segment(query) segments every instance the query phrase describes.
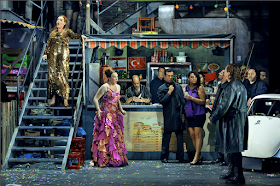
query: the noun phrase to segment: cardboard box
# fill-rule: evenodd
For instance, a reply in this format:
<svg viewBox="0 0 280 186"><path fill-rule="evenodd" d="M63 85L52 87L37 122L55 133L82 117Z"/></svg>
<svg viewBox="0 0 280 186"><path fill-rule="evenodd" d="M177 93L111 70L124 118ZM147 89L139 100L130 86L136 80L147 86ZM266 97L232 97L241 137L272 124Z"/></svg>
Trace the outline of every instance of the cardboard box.
<svg viewBox="0 0 280 186"><path fill-rule="evenodd" d="M9 74L18 74L19 70L20 69L9 69L10 73L9 71ZM27 72L27 68L22 68L20 72L20 74L26 74ZM6 72L7 68L2 68L1 71L2 75L3 74Z"/></svg>
<svg viewBox="0 0 280 186"><path fill-rule="evenodd" d="M40 132L25 132L25 136L40 136Z"/></svg>
<svg viewBox="0 0 280 186"><path fill-rule="evenodd" d="M2 64L5 64L9 66L17 57L19 55L14 55L2 54ZM26 55L26 57L23 63L22 69L23 68L27 68L28 64L30 61L30 55ZM14 68L19 68L21 64L22 60L21 58Z"/></svg>

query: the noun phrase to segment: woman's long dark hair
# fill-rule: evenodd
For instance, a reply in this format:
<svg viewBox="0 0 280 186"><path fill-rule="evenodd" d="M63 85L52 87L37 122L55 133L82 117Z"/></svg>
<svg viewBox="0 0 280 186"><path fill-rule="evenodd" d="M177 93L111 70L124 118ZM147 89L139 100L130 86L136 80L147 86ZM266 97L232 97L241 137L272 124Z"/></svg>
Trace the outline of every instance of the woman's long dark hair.
<svg viewBox="0 0 280 186"><path fill-rule="evenodd" d="M196 76L197 80L197 83L194 85L197 85L199 88L200 84L200 77L198 73L199 72L190 71L187 76L189 78L192 73Z"/></svg>

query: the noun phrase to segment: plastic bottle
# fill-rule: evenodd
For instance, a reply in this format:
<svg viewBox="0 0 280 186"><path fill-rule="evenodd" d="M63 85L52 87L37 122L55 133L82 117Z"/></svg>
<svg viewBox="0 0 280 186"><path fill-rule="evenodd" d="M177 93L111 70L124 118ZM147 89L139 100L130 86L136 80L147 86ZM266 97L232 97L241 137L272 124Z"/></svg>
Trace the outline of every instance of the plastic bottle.
<svg viewBox="0 0 280 186"><path fill-rule="evenodd" d="M122 70L119 70L118 77L118 79L122 79Z"/></svg>
<svg viewBox="0 0 280 186"><path fill-rule="evenodd" d="M170 61L171 62L173 62L174 58L173 60L173 54L171 52Z"/></svg>
<svg viewBox="0 0 280 186"><path fill-rule="evenodd" d="M180 73L178 76L178 83L181 84L182 84L182 81Z"/></svg>
<svg viewBox="0 0 280 186"><path fill-rule="evenodd" d="M127 79L130 79L130 74L129 76L130 72L128 70L127 73Z"/></svg>
<svg viewBox="0 0 280 186"><path fill-rule="evenodd" d="M124 70L123 79L127 79L127 74L126 70Z"/></svg>

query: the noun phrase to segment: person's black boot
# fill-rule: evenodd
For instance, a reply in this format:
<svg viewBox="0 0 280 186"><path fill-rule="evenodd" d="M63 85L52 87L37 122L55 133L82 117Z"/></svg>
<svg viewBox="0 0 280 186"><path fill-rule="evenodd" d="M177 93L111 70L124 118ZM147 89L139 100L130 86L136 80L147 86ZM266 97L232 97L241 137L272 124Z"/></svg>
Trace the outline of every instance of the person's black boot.
<svg viewBox="0 0 280 186"><path fill-rule="evenodd" d="M227 184L245 184L245 179L243 173L243 168L241 167L242 168L237 168L237 175L233 178L229 180L226 181Z"/></svg>
<svg viewBox="0 0 280 186"><path fill-rule="evenodd" d="M167 158L165 158L160 160L162 161L160 162L165 163L169 163Z"/></svg>
<svg viewBox="0 0 280 186"><path fill-rule="evenodd" d="M235 176L234 171L234 167L231 163L229 166L229 169L227 173L223 175L222 175L218 178L221 179L227 180L233 178Z"/></svg>

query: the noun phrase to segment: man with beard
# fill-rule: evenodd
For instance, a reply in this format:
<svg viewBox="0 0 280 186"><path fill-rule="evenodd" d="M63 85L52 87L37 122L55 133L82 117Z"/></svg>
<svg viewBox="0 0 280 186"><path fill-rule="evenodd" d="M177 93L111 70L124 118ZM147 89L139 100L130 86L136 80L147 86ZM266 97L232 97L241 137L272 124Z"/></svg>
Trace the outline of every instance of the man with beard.
<svg viewBox="0 0 280 186"><path fill-rule="evenodd" d="M248 131L247 101L247 94L245 86L240 82L240 72L239 67L233 64L229 64L225 69L225 73L224 74L228 82L229 82L217 100L217 105L215 109L212 113L208 120L209 124L213 123L220 126L221 130L215 132L215 151L223 153L224 154L231 153L233 158L228 161L232 165L226 175L219 177L223 179L228 179L225 183L234 184L245 184L245 179L243 173L242 161L242 157L241 152L247 149ZM236 176L234 173L234 168L236 168Z"/></svg>
<svg viewBox="0 0 280 186"><path fill-rule="evenodd" d="M162 144L161 159L162 163L168 163L169 149L169 144L172 132L175 132L177 139L177 148L176 159L181 163L187 163L184 159L183 138L183 130L185 130L184 117L184 111L185 103L183 91L181 86L177 83L173 81L174 77L174 72L171 70L167 70L165 73L165 83L158 88L158 94L159 102L163 105L164 127L164 131L162 140Z"/></svg>
<svg viewBox="0 0 280 186"><path fill-rule="evenodd" d="M267 93L267 88L265 82L260 80L260 75L259 71L254 68L251 68L248 72L248 80L245 80L243 83L246 88L247 92L247 106L249 107L250 104L253 98L258 95Z"/></svg>

